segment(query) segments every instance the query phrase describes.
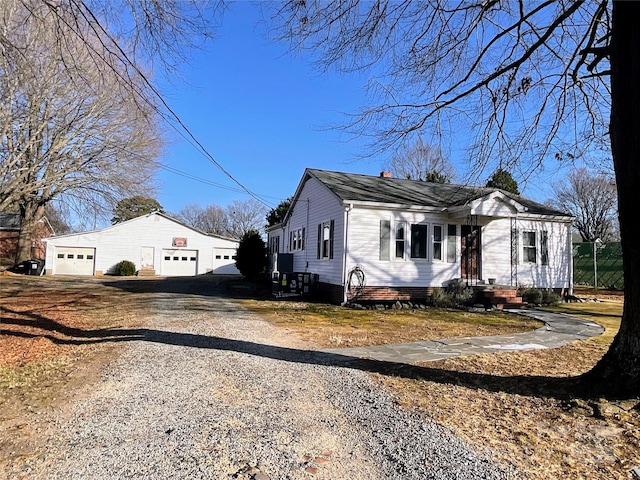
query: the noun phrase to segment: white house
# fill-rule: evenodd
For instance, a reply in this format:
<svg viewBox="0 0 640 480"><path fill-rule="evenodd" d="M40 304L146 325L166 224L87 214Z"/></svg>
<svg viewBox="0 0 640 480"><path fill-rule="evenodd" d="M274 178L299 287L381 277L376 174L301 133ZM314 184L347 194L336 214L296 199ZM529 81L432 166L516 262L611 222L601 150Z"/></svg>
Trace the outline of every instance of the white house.
<svg viewBox="0 0 640 480"><path fill-rule="evenodd" d="M122 260L128 260L134 263L140 274L146 274L166 276L189 276L206 273L223 274L239 274L234 262L239 241L215 235L210 235L182 223L162 213L154 212L100 230L50 237L42 240L47 243L45 270L47 275L65 274L70 275L99 275L111 273L114 266Z"/></svg>
<svg viewBox="0 0 640 480"><path fill-rule="evenodd" d="M268 246L273 259L284 253L293 254L293 272L308 272L318 275L319 291L337 304L354 299L426 299L433 287L440 287L455 279L461 279L469 285L488 283L518 287L525 286L566 290L572 287L571 216L527 199L496 189L432 183L392 178L383 172L380 177L310 169L304 173L283 223L268 228ZM277 270L278 261L273 261L273 270Z"/></svg>

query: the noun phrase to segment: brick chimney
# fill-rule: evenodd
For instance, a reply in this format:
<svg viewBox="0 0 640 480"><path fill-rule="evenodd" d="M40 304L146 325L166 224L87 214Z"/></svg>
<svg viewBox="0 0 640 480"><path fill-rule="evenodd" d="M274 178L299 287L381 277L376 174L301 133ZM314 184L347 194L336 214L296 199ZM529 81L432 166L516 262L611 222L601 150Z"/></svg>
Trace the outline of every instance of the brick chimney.
<svg viewBox="0 0 640 480"><path fill-rule="evenodd" d="M381 171L379 176L381 177L379 178L392 178L392 173L389 171Z"/></svg>

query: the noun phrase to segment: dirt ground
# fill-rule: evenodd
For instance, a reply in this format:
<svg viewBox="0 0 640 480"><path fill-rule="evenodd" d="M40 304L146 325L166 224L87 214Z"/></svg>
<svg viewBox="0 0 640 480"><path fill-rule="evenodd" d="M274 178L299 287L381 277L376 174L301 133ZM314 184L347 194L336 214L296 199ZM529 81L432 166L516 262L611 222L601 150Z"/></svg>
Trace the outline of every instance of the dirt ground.
<svg viewBox="0 0 640 480"><path fill-rule="evenodd" d="M410 409L417 408L471 443L490 450L497 461L517 466L523 478L610 479L632 479L631 468L640 466L640 413L637 399L615 402L575 398L569 394L572 378L589 370L608 348L607 342L595 339L575 343L559 349L523 352L507 352L452 359L426 365L432 373L422 378L374 374L380 385L392 391L400 404ZM115 342L97 341L96 331L103 340L108 331L139 326L138 312L143 312L148 298L144 291L155 284L129 280L123 283L92 279L8 277L0 277L2 308L0 348L0 462L5 455L29 455L20 439L36 433L33 420L38 414L81 394L121 347ZM304 336L314 346L336 345L338 339L347 345L349 335L361 342L379 342L400 328L403 321L410 322L412 335L416 335L416 317L408 312L405 321L396 314L380 320L374 327L354 335L354 322L326 322L337 314L313 307L310 319L300 324L305 308L291 304L270 320L293 336L310 329L321 333ZM479 328L485 334L500 331L493 323L463 318L448 325L434 323L431 335L421 330L419 337L440 338ZM615 292L577 290L575 295L617 301L623 299ZM532 327L524 324L504 326L512 330ZM188 281L174 288L190 289ZM204 288L216 288L212 282Z"/></svg>

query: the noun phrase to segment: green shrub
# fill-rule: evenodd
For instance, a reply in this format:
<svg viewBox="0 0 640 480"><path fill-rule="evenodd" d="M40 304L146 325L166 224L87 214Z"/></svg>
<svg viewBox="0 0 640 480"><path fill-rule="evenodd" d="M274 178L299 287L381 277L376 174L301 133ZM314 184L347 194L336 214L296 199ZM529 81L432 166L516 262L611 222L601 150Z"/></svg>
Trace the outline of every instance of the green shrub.
<svg viewBox="0 0 640 480"><path fill-rule="evenodd" d="M436 307L445 308L451 306L451 299L447 293L443 288L439 287L434 287L431 297L431 301L432 305Z"/></svg>
<svg viewBox="0 0 640 480"><path fill-rule="evenodd" d="M267 248L258 231L254 230L250 230L244 234L238 245L236 260L236 267L246 279L254 281L264 277L267 270L268 265Z"/></svg>
<svg viewBox="0 0 640 480"><path fill-rule="evenodd" d="M454 283L445 288L447 289L438 287L434 288L431 298L431 302L435 307L446 308L451 308L463 305L471 299L473 295L473 290L463 283Z"/></svg>
<svg viewBox="0 0 640 480"><path fill-rule="evenodd" d="M530 304L543 305L548 305L557 303L562 299L555 291L548 289L530 288L523 291L522 294L523 301Z"/></svg>
<svg viewBox="0 0 640 480"><path fill-rule="evenodd" d="M542 304L543 292L539 289L530 288L523 291L522 296L524 302L532 304Z"/></svg>
<svg viewBox="0 0 640 480"><path fill-rule="evenodd" d="M546 305L550 305L558 303L562 300L561 296L559 294L552 290L543 290L543 295L542 304Z"/></svg>
<svg viewBox="0 0 640 480"><path fill-rule="evenodd" d="M135 275L136 271L136 266L132 261L124 260L116 264L113 271L114 275L121 276L130 276Z"/></svg>

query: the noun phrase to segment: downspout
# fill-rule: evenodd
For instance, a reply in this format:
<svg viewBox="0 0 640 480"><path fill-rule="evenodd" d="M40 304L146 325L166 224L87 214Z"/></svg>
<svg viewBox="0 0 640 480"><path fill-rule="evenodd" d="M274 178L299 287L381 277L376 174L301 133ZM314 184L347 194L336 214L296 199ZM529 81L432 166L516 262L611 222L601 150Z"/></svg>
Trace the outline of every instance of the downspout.
<svg viewBox="0 0 640 480"><path fill-rule="evenodd" d="M346 304L348 300L347 295L348 288L347 287L347 270L346 268L347 264L348 248L349 216L350 211L353 209L353 204L349 204L345 207L344 216L344 227L343 250L343 262L342 266L343 290L343 300L342 305Z"/></svg>
<svg viewBox="0 0 640 480"><path fill-rule="evenodd" d="M567 235L568 255L569 259L568 266L568 277L569 281L568 290L568 295L573 295L573 256L572 233L572 222L567 225ZM594 244L594 250L595 248L595 242Z"/></svg>
<svg viewBox="0 0 640 480"><path fill-rule="evenodd" d="M308 253L309 245L307 239L309 235L309 218L310 204L310 200L311 199L307 198L306 222L304 243L305 265L305 273L306 271L307 273L309 264L308 259Z"/></svg>

